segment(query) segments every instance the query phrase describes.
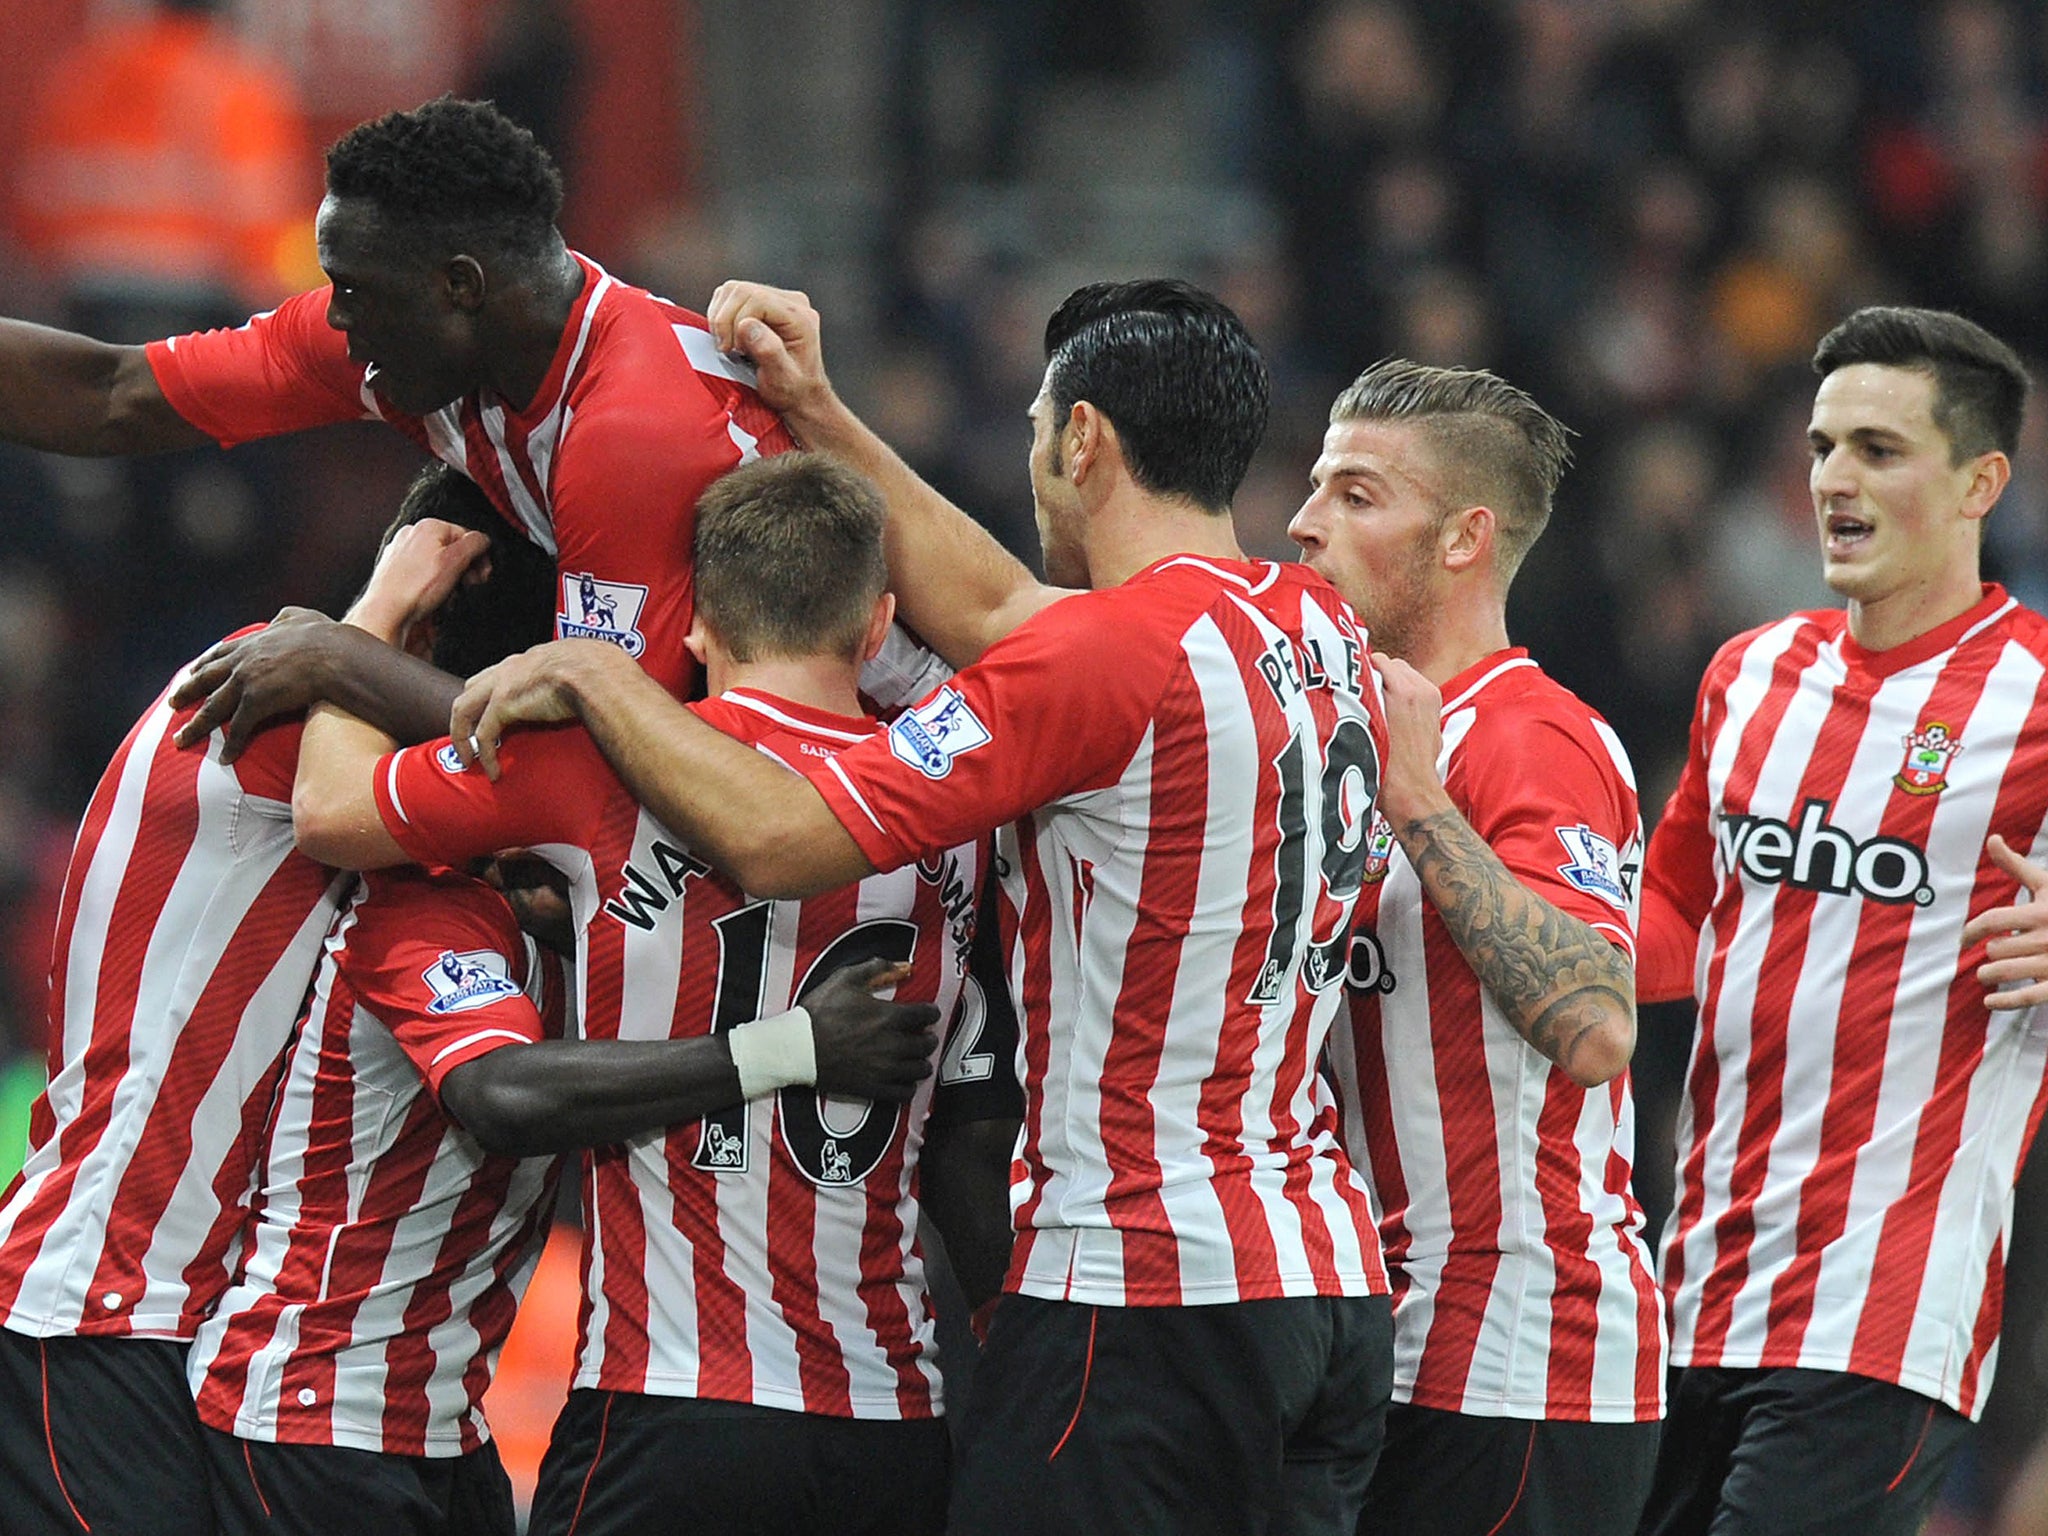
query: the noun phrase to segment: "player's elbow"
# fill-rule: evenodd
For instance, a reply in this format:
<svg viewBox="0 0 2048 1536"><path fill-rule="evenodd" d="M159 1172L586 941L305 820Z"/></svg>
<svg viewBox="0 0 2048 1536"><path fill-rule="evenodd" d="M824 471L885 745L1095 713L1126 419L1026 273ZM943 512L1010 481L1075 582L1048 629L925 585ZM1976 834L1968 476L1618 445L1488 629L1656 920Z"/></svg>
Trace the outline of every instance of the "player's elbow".
<svg viewBox="0 0 2048 1536"><path fill-rule="evenodd" d="M441 1086L441 1101L449 1116L489 1153L515 1157L542 1155L560 1150L557 1123L561 1107L545 1085L515 1070L514 1050L506 1049L464 1064L450 1072Z"/></svg>
<svg viewBox="0 0 2048 1536"><path fill-rule="evenodd" d="M300 852L318 862L338 868L351 867L346 857L348 851L343 818L337 812L331 797L323 794L319 785L302 772L294 786L291 804L294 838Z"/></svg>
<svg viewBox="0 0 2048 1536"><path fill-rule="evenodd" d="M1622 1075L1628 1068L1632 1059L1636 1038L1635 1011L1631 1000L1618 996L1603 997L1599 1019L1577 1039L1567 1060L1559 1064L1576 1085L1587 1090L1599 1087Z"/></svg>

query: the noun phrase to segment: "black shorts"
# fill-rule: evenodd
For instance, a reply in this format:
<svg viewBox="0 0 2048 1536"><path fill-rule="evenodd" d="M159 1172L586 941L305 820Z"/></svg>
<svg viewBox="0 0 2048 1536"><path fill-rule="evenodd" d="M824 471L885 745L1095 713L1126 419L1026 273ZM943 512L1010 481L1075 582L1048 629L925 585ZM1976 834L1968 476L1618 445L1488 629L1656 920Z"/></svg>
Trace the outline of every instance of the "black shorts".
<svg viewBox="0 0 2048 1536"><path fill-rule="evenodd" d="M1322 1533L1350 1536L1380 1445L1392 1374L1392 1323L1388 1298L1298 1298L1180 1307L1102 1307L1007 1295L996 1309L966 1414L948 1529L957 1536L1094 1531L1167 1536Z"/></svg>
<svg viewBox="0 0 2048 1536"><path fill-rule="evenodd" d="M1671 1372L1669 1404L1652 1490L1638 1530L1648 1536L1755 1536L1794 1529L1803 1536L1915 1536L1970 1423L1948 1406L1899 1386L1845 1373L1790 1368L1751 1370L1694 1367Z"/></svg>
<svg viewBox="0 0 2048 1536"><path fill-rule="evenodd" d="M475 1536L514 1536L517 1528L511 1486L493 1443L461 1456L434 1458L381 1453L352 1448L245 1440L202 1425L213 1485L214 1508L221 1536Z"/></svg>
<svg viewBox="0 0 2048 1536"><path fill-rule="evenodd" d="M570 1392L541 1466L528 1536L638 1536L657 1531L703 1532L710 1536L775 1536L814 1531L839 1536L936 1536L943 1530L949 1453L944 1420L861 1420L720 1401L581 1389Z"/></svg>
<svg viewBox="0 0 2048 1536"><path fill-rule="evenodd" d="M1660 1436L1657 1422L1590 1423L1483 1417L1396 1403L1388 1412L1385 1445L1357 1528L1361 1534L1429 1531L1436 1536L1627 1536L1634 1531L1650 1486Z"/></svg>
<svg viewBox="0 0 2048 1536"><path fill-rule="evenodd" d="M118 1531L124 1536L208 1536L213 1527L200 1429L186 1377L186 1344L142 1338L58 1336L40 1340L0 1328L0 1524L10 1536L76 1535L83 1530Z"/></svg>

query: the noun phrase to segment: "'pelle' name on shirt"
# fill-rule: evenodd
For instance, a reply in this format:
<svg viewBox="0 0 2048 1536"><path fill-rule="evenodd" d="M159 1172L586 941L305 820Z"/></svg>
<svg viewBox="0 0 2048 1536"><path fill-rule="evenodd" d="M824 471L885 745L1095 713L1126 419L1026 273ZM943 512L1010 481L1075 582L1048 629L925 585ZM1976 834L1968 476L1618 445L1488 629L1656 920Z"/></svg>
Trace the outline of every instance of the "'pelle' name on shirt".
<svg viewBox="0 0 2048 1536"><path fill-rule="evenodd" d="M1306 637L1297 645L1289 636L1279 636L1257 660L1256 667L1283 708L1294 697L1310 689L1324 689L1332 686L1319 641ZM1360 693L1363 668L1363 646L1347 635L1343 640L1345 689L1352 694Z"/></svg>

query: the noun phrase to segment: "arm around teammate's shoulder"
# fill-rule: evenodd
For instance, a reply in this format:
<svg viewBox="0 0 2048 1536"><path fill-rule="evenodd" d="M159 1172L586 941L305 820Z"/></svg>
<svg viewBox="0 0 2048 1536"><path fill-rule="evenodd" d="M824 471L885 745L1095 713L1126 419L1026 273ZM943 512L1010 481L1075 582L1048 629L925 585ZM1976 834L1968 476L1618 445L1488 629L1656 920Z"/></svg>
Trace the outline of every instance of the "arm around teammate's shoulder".
<svg viewBox="0 0 2048 1536"><path fill-rule="evenodd" d="M806 446L832 453L875 481L889 510L886 545L892 585L905 621L948 663L963 668L1027 618L1067 593L1042 583L985 529L926 482L840 400L823 367L820 318L804 293L730 281L715 292L706 316L720 348L746 356L755 366L758 392Z"/></svg>
<svg viewBox="0 0 2048 1536"><path fill-rule="evenodd" d="M199 446L213 441L174 410L159 385L142 346L113 345L70 332L21 321L0 319L0 436L35 449L82 456L132 454Z"/></svg>

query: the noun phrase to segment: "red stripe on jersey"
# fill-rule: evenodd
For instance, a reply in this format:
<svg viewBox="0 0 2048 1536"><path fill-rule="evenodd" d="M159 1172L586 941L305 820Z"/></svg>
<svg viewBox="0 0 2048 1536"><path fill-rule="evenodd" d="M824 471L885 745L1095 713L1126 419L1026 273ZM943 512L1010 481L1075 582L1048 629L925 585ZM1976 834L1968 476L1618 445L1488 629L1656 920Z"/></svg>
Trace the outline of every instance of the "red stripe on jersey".
<svg viewBox="0 0 2048 1536"><path fill-rule="evenodd" d="M1572 1136L1588 1095L1561 1072L1550 1072L1547 1077L1543 1107L1539 1115L1534 1183L1543 1214L1544 1238L1556 1277L1551 1312L1546 1392L1549 1404L1575 1418L1591 1414L1601 1272L1589 1257L1594 1223L1579 1199L1580 1164Z"/></svg>
<svg viewBox="0 0 2048 1536"><path fill-rule="evenodd" d="M1392 1144L1395 1119L1389 1090L1383 1032L1379 1024L1380 994L1376 991L1354 995L1351 1005L1357 1064L1356 1071L1364 1147ZM1387 1214L1379 1226L1393 1305L1399 1308L1411 1285L1406 1266L1414 1236L1400 1215L1410 1204L1410 1191L1398 1159L1388 1159L1389 1167L1371 1166L1370 1177Z"/></svg>
<svg viewBox="0 0 2048 1536"><path fill-rule="evenodd" d="M603 1362L605 1370L629 1377L644 1376L649 1366L647 1252L647 1236L638 1189L631 1174L631 1153L617 1146L598 1149L588 1155L592 1168L596 1221L586 1227L585 1244L603 1243L602 1299L604 1304ZM704 1265L699 1241L696 1260L700 1298L704 1289ZM578 1351L582 1358L589 1359L588 1344ZM675 1215L684 1214L679 1200ZM679 1132L667 1138L674 1143Z"/></svg>
<svg viewBox="0 0 2048 1536"><path fill-rule="evenodd" d="M1162 1170L1156 1154L1158 1130L1151 1092L1158 1079L1178 969L1161 965L1125 968L1114 1008L1101 1074L1100 1135L1110 1174L1104 1198L1124 1236L1124 1287L1159 1305L1179 1305L1181 1298L1177 1244L1161 1196ZM1150 801L1155 824L1200 816L1208 801L1206 726L1199 690L1183 668L1169 683L1154 714L1151 753ZM1128 950L1162 955L1186 942L1201 870L1202 849L1197 845L1147 850ZM1228 1088L1211 1072L1201 1089L1204 1103ZM1235 1234L1242 1212L1226 1204L1223 1211Z"/></svg>
<svg viewBox="0 0 2048 1536"><path fill-rule="evenodd" d="M773 1297L794 1331L799 1378L807 1411L845 1415L850 1414L850 1384L838 1344L820 1311L817 1257L817 1206L801 1174L779 1157L770 1163L768 1201L778 1215L767 1235Z"/></svg>
<svg viewBox="0 0 2048 1536"><path fill-rule="evenodd" d="M1638 1403L1661 1404L1664 1385L1663 1297L1652 1275L1632 1251L1629 1234L1616 1229L1614 1236L1616 1248L1624 1255L1636 1297L1636 1336L1643 1344L1636 1352L1635 1390ZM1605 1186L1609 1194L1625 1200L1639 1232L1643 1218L1631 1187L1632 1168L1617 1149L1611 1149L1607 1158ZM1627 1073L1608 1084L1617 1116L1628 1081Z"/></svg>
<svg viewBox="0 0 2048 1536"><path fill-rule="evenodd" d="M1459 1277L1451 1279L1449 1255L1418 1368L1415 1395L1441 1399L1461 1397L1500 1261L1498 1238L1503 1220L1502 1183L1497 1144L1492 1135L1470 1134L1445 1139L1446 1196L1452 1233L1471 1233L1485 1242L1458 1265ZM1475 986L1463 1007L1432 1006L1430 1020L1431 1049L1441 1119L1445 1126L1491 1126L1495 1114L1485 1062L1483 1031L1475 1026L1480 1007ZM1440 980L1457 976L1462 958L1448 932L1439 924L1423 925L1425 971L1433 991Z"/></svg>
<svg viewBox="0 0 2048 1536"><path fill-rule="evenodd" d="M205 755L199 752L173 753L159 750L149 766L141 814L150 835L135 838L110 915L98 973L91 1033L83 1054L84 1083L109 1085L103 1092L86 1092L80 1115L59 1132L60 1170L42 1184L0 1248L0 1314L13 1308L28 1271L40 1254L42 1238L69 1203L85 1154L98 1144L110 1121L117 1097L110 1087L123 1075L129 1056L129 1029L150 940L198 828L198 804L192 788ZM65 1016L53 1012L49 1022L51 1079L63 1071L67 1049ZM74 915L87 868L75 856L65 884ZM129 738L123 762L142 728L139 724ZM53 962L53 971L64 970L64 953Z"/></svg>
<svg viewBox="0 0 2048 1536"><path fill-rule="evenodd" d="M1004 922L1004 941L1012 957L1021 957L1021 986L1016 999L1020 1018L1045 1016L1051 1010L1052 982L1050 928L1053 921L1050 897L1034 846L1041 833L1036 815L1026 815L1015 824L1015 845L1010 853L1020 866L1026 894L1021 913L1011 906L1006 885L1000 898ZM1039 1229L1036 1222L1046 1188L1040 1119L1026 1116L1012 1184L1025 1183L1025 1199L1013 1213L1013 1225L1018 1235L1005 1281L1005 1290L1015 1290L1025 1273ZM1023 1094L1026 1102L1043 1102L1050 1059L1050 1037L1046 1031L1024 1030L1019 1041L1024 1063Z"/></svg>
<svg viewBox="0 0 2048 1536"><path fill-rule="evenodd" d="M1814 909L1822 893L1782 883L1771 901L1773 912L1769 941L1758 969L1746 1075L1747 1095L1727 1208L1714 1227L1722 1258L1704 1287L1695 1337L1702 1349L1719 1349L1731 1324L1733 1302L1748 1278L1746 1251L1755 1234L1754 1206L1765 1188L1770 1149L1782 1117L1790 1015ZM1869 699L1842 688L1822 723L1800 782L1798 801L1837 801L1865 728ZM1749 796L1736 794L1732 781L1725 803L1747 807Z"/></svg>
<svg viewBox="0 0 2048 1536"><path fill-rule="evenodd" d="M1842 1235L1847 1223L1852 1186L1837 1171L1870 1138L1875 1121L1900 971L1882 960L1904 946L1917 908L1872 902L1863 904L1838 1014L1843 1021L1874 1021L1873 1028L1838 1027L1829 1097L1823 1115L1818 1159L1800 1187L1795 1258L1772 1284L1765 1357L1794 1359L1815 1305L1823 1249ZM1935 719L1964 721L1978 707L1995 650L1964 657L1944 668L1924 711ZM1880 821L1880 833L1925 846L1939 797L1894 796ZM1860 738L1861 717L1849 722Z"/></svg>
<svg viewBox="0 0 2048 1536"><path fill-rule="evenodd" d="M1803 631L1773 665L1769 692L1764 703L1746 729L1723 795L1728 804L1747 805L1765 754L1793 698L1796 680L1819 652L1821 635ZM1716 1007L1727 962L1726 935L1710 962L1706 998L1699 1011L1693 1070L1689 1074L1688 1091L1693 1125L1711 1125L1719 1083L1714 1039ZM1681 1175L1681 1200L1671 1219L1679 1231L1689 1230L1701 1215L1704 1204L1702 1178L1707 1150L1705 1137L1698 1137ZM1674 1247L1665 1279L1666 1289L1673 1292L1683 1280L1683 1256ZM1726 720L1726 678L1713 693L1716 720ZM1778 1090L1777 1082L1767 1079L1761 1085L1773 1098ZM1753 1070L1748 1076L1752 1098L1760 1085ZM1777 1072L1781 1080L1784 1059L1779 1051Z"/></svg>

